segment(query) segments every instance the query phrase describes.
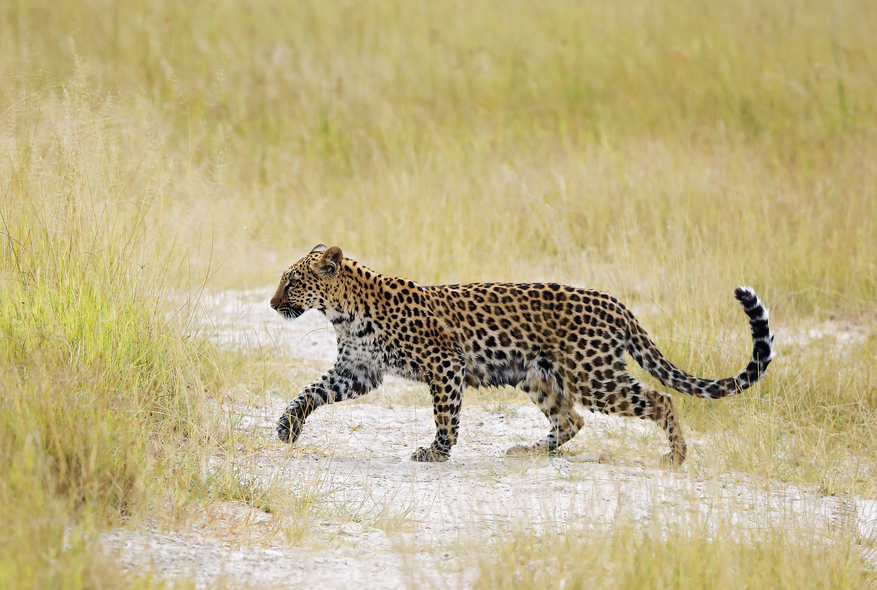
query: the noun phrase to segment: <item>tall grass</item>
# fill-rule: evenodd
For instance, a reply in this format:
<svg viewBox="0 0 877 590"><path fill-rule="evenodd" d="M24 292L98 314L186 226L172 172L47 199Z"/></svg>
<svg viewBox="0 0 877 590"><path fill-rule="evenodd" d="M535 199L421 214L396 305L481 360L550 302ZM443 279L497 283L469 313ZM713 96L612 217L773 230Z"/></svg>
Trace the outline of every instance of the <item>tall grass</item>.
<svg viewBox="0 0 877 590"><path fill-rule="evenodd" d="M871 35L877 17L873 4L864 0L757 2L560 2L540 7L526 2L424 3L214 2L48 2L8 2L0 9L3 22L0 103L18 99L24 90L64 81L76 71L72 53L97 88L124 103L143 96L155 110L148 112L174 165L173 215L196 207L216 231L217 255L229 264L218 280L233 285L273 281L277 271L318 242L334 242L386 271L430 282L547 277L617 287L635 277L662 297L660 285L686 283L707 290L746 280L796 315L869 303L875 290L875 153L877 66ZM612 266L625 280L607 280L601 266ZM213 182L207 198L200 188Z"/></svg>
<svg viewBox="0 0 877 590"><path fill-rule="evenodd" d="M160 184L160 176L133 179L112 125L113 107L72 86L59 99L42 99L35 114L19 103L10 123L8 118L0 140L0 168L4 178L0 202L0 335L0 521L0 587L66 587L99 586L125 579L113 566L106 567L92 536L106 522L135 512L154 494L174 487L172 479L151 469L150 445L198 445L203 405L199 343L183 340L183 325L167 317L168 301L160 282L167 274L151 269L173 260L168 254L157 256L146 223L154 198L150 183Z"/></svg>

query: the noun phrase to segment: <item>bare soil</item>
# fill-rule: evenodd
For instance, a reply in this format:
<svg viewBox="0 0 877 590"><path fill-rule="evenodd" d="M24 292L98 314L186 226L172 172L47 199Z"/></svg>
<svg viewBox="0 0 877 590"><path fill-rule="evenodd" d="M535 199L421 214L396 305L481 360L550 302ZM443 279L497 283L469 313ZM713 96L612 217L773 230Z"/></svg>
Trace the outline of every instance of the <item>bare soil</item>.
<svg viewBox="0 0 877 590"><path fill-rule="evenodd" d="M586 413L586 426L559 456L505 457L507 447L543 437L548 423L533 404L515 403L464 406L460 441L447 464L419 464L407 459L416 447L430 443L433 433L431 408L393 401L410 399L405 381L389 380L375 399L324 407L310 418L298 443L291 448L276 441L273 424L289 400L252 391L249 400L230 400L225 407L247 444L233 467L243 482L266 492L258 501L216 502L195 518L176 525L147 521L114 530L104 535L104 544L126 568L168 580L189 579L199 587L288 586L322 588L348 587L389 588L443 586L470 587L477 564L468 550L521 531L608 530L621 519L646 527L656 522L732 526L740 529L799 526L820 533L839 525L855 527L863 539L877 539L877 502L870 499L821 496L790 484L757 482L741 473L703 480L687 468L674 472L658 468L657 457L666 450L663 435L648 423ZM328 368L335 356L334 332L320 314L309 313L292 323L281 321L267 305L270 289L262 291L221 293L205 301L206 325L217 342L247 354L257 350ZM626 441L639 441L657 450L647 459L611 456L603 451L623 447ZM220 470L227 458L215 457L208 469ZM690 440L693 452L708 441Z"/></svg>

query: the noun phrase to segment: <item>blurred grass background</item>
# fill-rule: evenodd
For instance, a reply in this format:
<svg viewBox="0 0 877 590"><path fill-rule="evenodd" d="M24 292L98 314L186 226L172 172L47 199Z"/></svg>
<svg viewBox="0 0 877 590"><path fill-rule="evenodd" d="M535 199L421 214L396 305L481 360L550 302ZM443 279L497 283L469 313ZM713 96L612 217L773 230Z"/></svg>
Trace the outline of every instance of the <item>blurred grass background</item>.
<svg viewBox="0 0 877 590"><path fill-rule="evenodd" d="M273 281L278 270L319 241L336 243L382 269L431 283L557 275L570 281L590 278L589 265L606 263L660 284L662 272L705 274L721 284L745 280L797 312L870 302L875 289L875 121L877 74L873 28L876 8L869 2L644 2L470 3L298 2L67 2L15 1L4 4L0 98L24 136L37 127L41 101L77 80L90 86L95 102L111 101L132 116L113 122L126 137L153 135L170 176L162 213L185 221L188 240L202 228L214 233L215 253L230 265L218 278L229 286ZM252 257L254 250L269 255L268 264Z"/></svg>
<svg viewBox="0 0 877 590"><path fill-rule="evenodd" d="M426 282L553 280L610 291L629 303L670 359L695 373L720 376L739 369L748 351L744 321L731 296L734 285L751 284L772 310L780 353L765 382L748 395L716 404L682 400L687 427L713 435L701 464L819 486L825 493L872 492L877 468L877 331L877 230L877 4L864 0L613 2L367 2L8 0L0 5L0 170L3 235L0 364L2 375L2 510L9 523L0 579L67 585L52 568L18 569L22 554L68 543L77 525L87 532L166 494L189 497L203 490L198 464L210 446L211 396L234 376L192 330L183 295L207 288L266 288L317 242L336 244L372 268ZM32 514L45 514L45 536L31 535ZM97 580L111 569L82 565ZM828 325L816 338L807 330Z"/></svg>

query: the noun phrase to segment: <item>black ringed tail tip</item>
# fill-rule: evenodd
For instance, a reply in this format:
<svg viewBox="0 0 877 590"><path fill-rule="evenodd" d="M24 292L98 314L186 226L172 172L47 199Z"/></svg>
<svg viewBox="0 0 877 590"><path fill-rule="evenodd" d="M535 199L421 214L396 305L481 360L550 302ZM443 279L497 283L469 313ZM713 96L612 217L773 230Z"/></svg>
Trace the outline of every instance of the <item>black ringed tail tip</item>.
<svg viewBox="0 0 877 590"><path fill-rule="evenodd" d="M764 374L775 354L774 345L774 335L769 326L769 313L751 287L736 287L735 296L748 317L753 341L752 355L745 368L735 376L718 379L699 378L679 369L663 356L633 316L628 319L631 323L627 333L626 344L627 351L643 368L664 385L682 393L701 398L716 399L737 394L755 384Z"/></svg>
<svg viewBox="0 0 877 590"><path fill-rule="evenodd" d="M762 377L775 355L774 344L774 335L769 326L769 313L751 287L740 286L735 289L735 296L742 306L749 319L753 342L753 350L751 359L745 370L740 374L741 384L747 387Z"/></svg>

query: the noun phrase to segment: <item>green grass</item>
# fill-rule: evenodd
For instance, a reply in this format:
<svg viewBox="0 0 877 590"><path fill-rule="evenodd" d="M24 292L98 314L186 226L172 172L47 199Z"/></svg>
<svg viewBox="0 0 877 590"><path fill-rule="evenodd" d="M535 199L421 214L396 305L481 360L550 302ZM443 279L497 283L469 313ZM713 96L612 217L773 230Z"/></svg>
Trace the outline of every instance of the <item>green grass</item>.
<svg viewBox="0 0 877 590"><path fill-rule="evenodd" d="M703 478L740 470L765 483L788 480L827 494L877 494L877 256L877 53L873 39L877 10L868 0L753 2L480 2L214 2L14 0L0 4L0 456L0 517L0 585L77 587L136 583L113 568L95 547L94 534L123 517L162 504L173 518L218 496L289 514L305 514L320 502L250 485L233 470L240 442L213 402L247 384L258 395L295 390L309 369L291 371L277 359L229 359L204 344L191 314L201 288L269 286L281 270L322 241L381 271L424 282L553 280L608 290L630 305L667 356L683 368L709 377L739 371L749 351L744 317L731 297L734 285L751 284L771 309L779 353L765 381L739 398L717 402L681 399L682 419L690 435L706 437L688 467ZM813 549L770 536L754 561L811 560ZM694 535L682 553L703 549L722 564L735 562L758 541L734 544L727 550ZM501 408L519 398L506 390L470 394L468 401ZM227 471L205 475L203 458L216 451L230 454ZM662 570L624 579L631 584L672 585ZM422 403L423 395L413 390L380 403ZM806 330L828 325L841 332L811 339ZM667 549L655 536L630 550Z"/></svg>
<svg viewBox="0 0 877 590"><path fill-rule="evenodd" d="M0 585L11 587L76 587L118 584L126 577L103 557L93 538L103 525L141 510L157 494L172 493L174 486L163 471L151 469L150 445L160 444L176 457L178 447L200 448L206 438L202 427L209 422L199 366L208 350L200 341L183 339L184 325L167 317L167 297L157 279L166 277L140 265L150 244L142 222L150 204L115 202L109 198L121 191L121 169L113 139L105 130L108 117L95 112L79 97L67 96L63 101L43 103L55 143L31 159L36 137L17 138L7 131L2 138L2 163L5 179L2 195L2 273L0 277L0 462L5 466L0 484L0 512L4 525L0 540ZM154 264L173 261L169 257L149 255Z"/></svg>

